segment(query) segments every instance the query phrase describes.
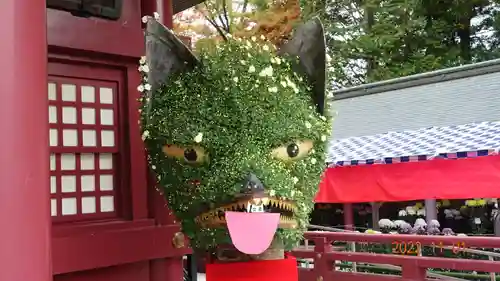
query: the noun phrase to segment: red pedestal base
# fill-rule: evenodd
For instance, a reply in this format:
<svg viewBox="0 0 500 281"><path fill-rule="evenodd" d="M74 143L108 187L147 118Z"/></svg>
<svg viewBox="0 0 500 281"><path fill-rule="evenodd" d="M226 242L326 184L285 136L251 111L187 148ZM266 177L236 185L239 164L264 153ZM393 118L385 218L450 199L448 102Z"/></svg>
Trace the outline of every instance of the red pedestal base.
<svg viewBox="0 0 500 281"><path fill-rule="evenodd" d="M206 280L209 281L298 281L298 271L296 259L290 256L282 260L273 260L257 261L237 263L215 263L206 265Z"/></svg>

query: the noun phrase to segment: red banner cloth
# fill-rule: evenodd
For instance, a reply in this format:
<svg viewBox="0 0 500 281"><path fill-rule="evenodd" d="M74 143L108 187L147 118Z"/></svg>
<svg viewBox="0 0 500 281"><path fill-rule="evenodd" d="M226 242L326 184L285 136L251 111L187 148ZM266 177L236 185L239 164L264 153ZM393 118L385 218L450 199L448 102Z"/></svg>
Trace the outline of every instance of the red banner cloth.
<svg viewBox="0 0 500 281"><path fill-rule="evenodd" d="M288 281L298 281L298 271L297 262L295 258L291 256L287 256L285 259L279 260L270 260L235 263L218 263L206 264L206 281Z"/></svg>
<svg viewBox="0 0 500 281"><path fill-rule="evenodd" d="M477 198L500 198L500 155L472 158L451 160L439 159L417 162L389 164L378 164L327 168L315 199L315 203L344 203L405 201L425 199L454 199Z"/></svg>

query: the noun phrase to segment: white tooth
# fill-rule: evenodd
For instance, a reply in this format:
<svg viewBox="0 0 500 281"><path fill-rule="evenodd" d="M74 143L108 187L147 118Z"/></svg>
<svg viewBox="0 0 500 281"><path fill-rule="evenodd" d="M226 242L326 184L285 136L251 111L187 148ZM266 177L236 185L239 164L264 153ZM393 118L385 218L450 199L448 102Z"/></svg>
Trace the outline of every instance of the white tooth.
<svg viewBox="0 0 500 281"><path fill-rule="evenodd" d="M247 211L247 212L256 213L260 213L264 212L264 210L263 205L257 205L249 203L248 202Z"/></svg>
<svg viewBox="0 0 500 281"><path fill-rule="evenodd" d="M265 197L263 199L262 197L262 202L265 206L266 205L269 203L269 198Z"/></svg>

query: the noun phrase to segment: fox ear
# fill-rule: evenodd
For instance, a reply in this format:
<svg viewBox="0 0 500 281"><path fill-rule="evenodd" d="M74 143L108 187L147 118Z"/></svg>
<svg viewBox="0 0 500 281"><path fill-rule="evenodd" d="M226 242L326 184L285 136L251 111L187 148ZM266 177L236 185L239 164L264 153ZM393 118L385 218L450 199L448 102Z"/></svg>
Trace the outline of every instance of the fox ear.
<svg viewBox="0 0 500 281"><path fill-rule="evenodd" d="M150 16L147 22L145 34L145 40L146 60L149 68L148 81L152 89L148 93L149 97L167 81L171 75L192 70L200 62L185 44L178 38L174 35L172 31ZM148 104L147 109L150 110L151 104ZM152 99L149 99L150 103Z"/></svg>
<svg viewBox="0 0 500 281"><path fill-rule="evenodd" d="M326 74L326 45L323 26L319 18L316 17L297 28L294 33L293 38L286 43L282 45L277 54L283 56L287 55L299 58L299 64L293 66L295 71L307 77L312 87L312 100L320 114L324 114L325 102Z"/></svg>

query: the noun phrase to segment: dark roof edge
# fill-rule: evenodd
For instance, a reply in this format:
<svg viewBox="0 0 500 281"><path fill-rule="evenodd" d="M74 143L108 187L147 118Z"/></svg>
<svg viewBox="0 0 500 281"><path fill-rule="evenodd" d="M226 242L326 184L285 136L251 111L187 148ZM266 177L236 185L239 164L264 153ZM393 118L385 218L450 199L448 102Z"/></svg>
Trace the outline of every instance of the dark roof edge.
<svg viewBox="0 0 500 281"><path fill-rule="evenodd" d="M366 84L344 89L337 90L333 92L333 98L330 98L330 101L340 100L385 92L393 90L398 90L406 88L425 85L440 82L482 75L496 72L500 72L500 59L497 59L488 61L449 68L408 76L388 80Z"/></svg>
<svg viewBox="0 0 500 281"><path fill-rule="evenodd" d="M185 10L204 2L206 1L204 0L173 0L172 3L173 15L174 15Z"/></svg>

